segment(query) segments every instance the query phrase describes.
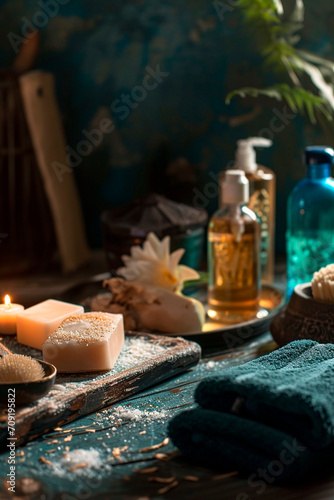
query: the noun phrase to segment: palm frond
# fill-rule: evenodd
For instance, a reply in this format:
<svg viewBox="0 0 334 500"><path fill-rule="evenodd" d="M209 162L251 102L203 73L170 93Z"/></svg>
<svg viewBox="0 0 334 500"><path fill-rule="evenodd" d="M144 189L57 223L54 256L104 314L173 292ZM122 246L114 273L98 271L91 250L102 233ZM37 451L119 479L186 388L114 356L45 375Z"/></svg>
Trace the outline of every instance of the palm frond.
<svg viewBox="0 0 334 500"><path fill-rule="evenodd" d="M261 95L280 100L284 100L294 112L307 113L312 123L316 123L316 117L320 112L327 120L331 120L334 109L334 94L333 90L334 74L334 62L307 51L299 49L296 45L300 39L299 33L303 26L304 18L304 7L303 0L295 0L294 8L290 16L286 18L281 0L238 0L236 4L241 11L245 22L252 30L258 42L260 52L263 58L263 68L277 75L283 82L264 89L244 88L230 92L226 99L227 104L236 95L243 97L247 96L257 97ZM303 89L302 81L308 81L314 91ZM286 78L292 85L285 84Z"/></svg>

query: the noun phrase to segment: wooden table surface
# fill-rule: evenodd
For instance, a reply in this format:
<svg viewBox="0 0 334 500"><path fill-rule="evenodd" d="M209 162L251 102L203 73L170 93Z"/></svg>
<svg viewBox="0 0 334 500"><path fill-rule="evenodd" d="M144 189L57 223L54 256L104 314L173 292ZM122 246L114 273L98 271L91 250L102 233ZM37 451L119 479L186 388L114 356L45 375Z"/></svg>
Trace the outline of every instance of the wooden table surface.
<svg viewBox="0 0 334 500"><path fill-rule="evenodd" d="M103 410L89 415L16 449L16 495L9 494L5 484L6 476L9 471L8 452L0 454L0 470L1 476L0 499L55 499L60 500L83 499L120 500L205 499L231 499L237 500L260 499L300 499L317 500L334 498L334 476L324 478L320 481L290 488L266 484L264 489L248 484L247 477L240 475L230 468L213 470L194 463L182 456L171 442L166 443L168 421L182 409L189 409L195 406L193 398L194 390L199 381L232 365L243 363L269 351L275 347L268 332L236 349L204 356L198 365L189 371ZM68 472L64 466L64 453L72 453L76 450L94 450L95 469L90 466ZM17 289L21 298L29 291L29 281L19 280L20 285ZM39 291L34 296L43 296L41 287L46 294L45 281L37 287ZM11 290L15 294L15 280L10 280ZM9 284L2 282L2 288ZM72 276L74 283L77 278Z"/></svg>

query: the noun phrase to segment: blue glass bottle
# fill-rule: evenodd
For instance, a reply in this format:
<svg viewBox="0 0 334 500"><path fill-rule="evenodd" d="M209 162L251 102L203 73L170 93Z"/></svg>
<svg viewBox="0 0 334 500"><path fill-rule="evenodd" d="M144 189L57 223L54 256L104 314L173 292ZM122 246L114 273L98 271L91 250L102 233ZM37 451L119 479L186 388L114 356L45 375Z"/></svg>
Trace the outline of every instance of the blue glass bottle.
<svg viewBox="0 0 334 500"><path fill-rule="evenodd" d="M288 199L286 244L287 254L287 293L289 297L297 284L312 281L313 273L322 267L334 262L334 179L330 177L330 170L334 160L334 152L332 148L321 146L313 146L305 148L305 162L307 166L307 177L294 188Z"/></svg>

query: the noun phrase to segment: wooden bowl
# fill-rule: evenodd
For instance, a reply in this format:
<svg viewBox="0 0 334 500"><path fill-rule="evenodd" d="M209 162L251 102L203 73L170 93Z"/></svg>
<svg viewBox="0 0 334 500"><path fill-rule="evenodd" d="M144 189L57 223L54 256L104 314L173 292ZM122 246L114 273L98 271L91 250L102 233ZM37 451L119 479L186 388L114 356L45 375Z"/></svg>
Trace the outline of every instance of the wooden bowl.
<svg viewBox="0 0 334 500"><path fill-rule="evenodd" d="M298 339L310 339L315 340L321 343L334 343L334 304L319 301L314 299L312 294L311 283L304 283L296 286L288 304L273 320L270 326L270 330L275 341L281 346Z"/></svg>
<svg viewBox="0 0 334 500"><path fill-rule="evenodd" d="M27 405L45 396L51 389L54 385L57 371L54 365L44 361L37 360L43 367L45 374L43 378L37 381L31 382L7 383L0 384L0 405L8 405L8 397L12 397L15 393L15 404L18 406L22 406Z"/></svg>

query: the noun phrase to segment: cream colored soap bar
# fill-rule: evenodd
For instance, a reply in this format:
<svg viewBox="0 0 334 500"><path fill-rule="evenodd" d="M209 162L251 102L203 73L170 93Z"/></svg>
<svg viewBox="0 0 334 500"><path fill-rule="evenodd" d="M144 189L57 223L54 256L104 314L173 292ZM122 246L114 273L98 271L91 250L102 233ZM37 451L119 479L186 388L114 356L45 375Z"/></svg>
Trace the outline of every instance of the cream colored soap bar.
<svg viewBox="0 0 334 500"><path fill-rule="evenodd" d="M81 306L56 300L50 299L24 310L17 318L17 341L22 344L41 350L43 344L46 340L58 327L66 317L75 314L79 314L84 312L84 308Z"/></svg>
<svg viewBox="0 0 334 500"><path fill-rule="evenodd" d="M124 337L123 316L120 314L116 314L96 312L74 315L64 320L57 330L47 339L43 346L43 360L54 364L59 372L64 373L74 373L81 372L110 370L114 365L120 353L124 343Z"/></svg>

